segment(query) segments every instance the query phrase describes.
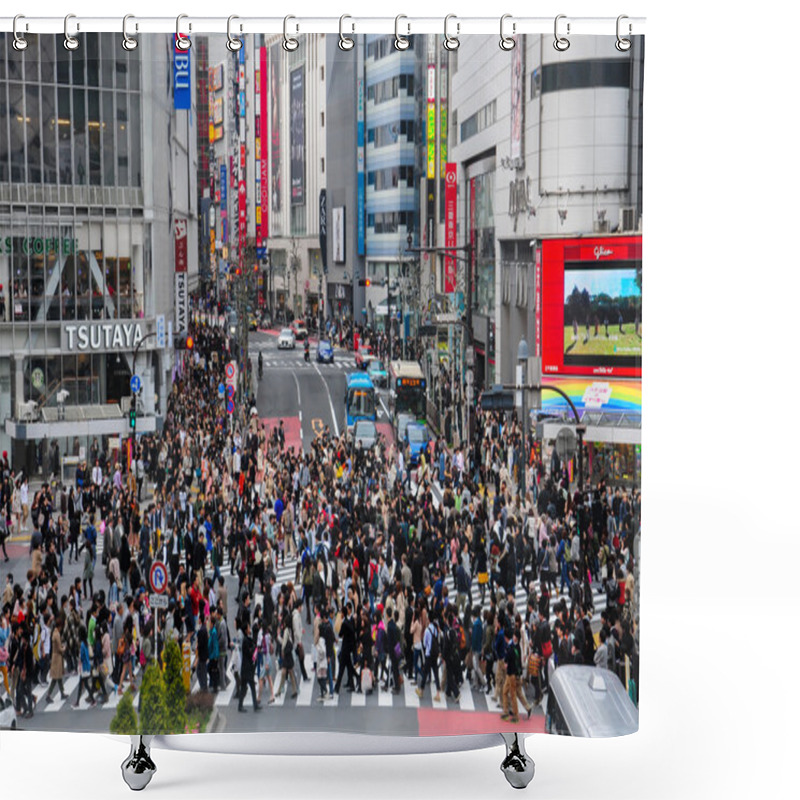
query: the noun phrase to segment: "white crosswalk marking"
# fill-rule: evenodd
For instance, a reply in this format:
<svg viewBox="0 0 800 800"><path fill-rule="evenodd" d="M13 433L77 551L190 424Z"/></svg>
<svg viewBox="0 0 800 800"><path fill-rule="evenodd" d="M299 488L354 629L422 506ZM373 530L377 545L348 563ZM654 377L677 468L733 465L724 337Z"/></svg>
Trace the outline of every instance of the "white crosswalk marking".
<svg viewBox="0 0 800 800"><path fill-rule="evenodd" d="M302 677L298 678L299 682L299 689L296 701L296 706L311 706L312 694L316 684L316 680L313 676L312 667L312 658L307 654L304 659L306 671L312 679L309 681L303 681Z"/></svg>
<svg viewBox="0 0 800 800"><path fill-rule="evenodd" d="M393 704L393 695L390 689L386 691L378 687L379 706L384 707L391 707Z"/></svg>
<svg viewBox="0 0 800 800"><path fill-rule="evenodd" d="M53 703L48 704L44 704L44 711L48 713L59 711L67 703L78 686L79 680L79 676L70 676L63 680L65 694L67 695L68 700L61 700L57 687L54 691ZM40 701L44 703L44 698Z"/></svg>
<svg viewBox="0 0 800 800"><path fill-rule="evenodd" d="M404 680L404 696L405 706L411 708L419 708L420 703L420 699L416 693L416 685L414 684L406 677Z"/></svg>
<svg viewBox="0 0 800 800"><path fill-rule="evenodd" d="M474 698L468 682L465 677L465 679L461 689L460 696L459 706L462 711L475 711Z"/></svg>
<svg viewBox="0 0 800 800"><path fill-rule="evenodd" d="M351 707L366 707L366 695L362 692L355 692L350 693L350 703Z"/></svg>

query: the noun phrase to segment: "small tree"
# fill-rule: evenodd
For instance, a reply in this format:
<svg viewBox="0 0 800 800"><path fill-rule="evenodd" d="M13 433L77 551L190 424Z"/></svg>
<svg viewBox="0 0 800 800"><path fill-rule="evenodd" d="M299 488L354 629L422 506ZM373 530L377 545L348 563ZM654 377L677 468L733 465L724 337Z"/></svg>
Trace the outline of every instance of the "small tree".
<svg viewBox="0 0 800 800"><path fill-rule="evenodd" d="M164 679L166 690L166 700L168 733L184 733L187 722L186 703L187 695L183 679L183 659L181 649L176 640L170 639L167 643L164 650Z"/></svg>
<svg viewBox="0 0 800 800"><path fill-rule="evenodd" d="M166 734L172 732L168 726L168 713L166 687L163 674L158 666L150 663L145 670L141 687L140 708L140 733L153 735L158 734Z"/></svg>
<svg viewBox="0 0 800 800"><path fill-rule="evenodd" d="M129 689L124 694L117 707L116 712L110 724L110 733L117 735L136 735L139 731L139 724L136 712L133 703L133 692Z"/></svg>

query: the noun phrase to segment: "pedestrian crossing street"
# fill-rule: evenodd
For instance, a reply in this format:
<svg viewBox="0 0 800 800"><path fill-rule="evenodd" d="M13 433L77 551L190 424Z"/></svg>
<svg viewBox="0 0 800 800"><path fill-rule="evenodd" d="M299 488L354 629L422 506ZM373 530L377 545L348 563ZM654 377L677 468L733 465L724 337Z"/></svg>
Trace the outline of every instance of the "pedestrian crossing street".
<svg viewBox="0 0 800 800"><path fill-rule="evenodd" d="M336 370L356 370L355 358L351 355L341 355L335 351L333 363L317 363L315 347L311 349L309 362L305 361L301 344L294 350L279 350L275 344L264 342L249 343L250 357L256 361L260 352L262 356L264 369L277 368L312 368L317 367L321 369Z"/></svg>

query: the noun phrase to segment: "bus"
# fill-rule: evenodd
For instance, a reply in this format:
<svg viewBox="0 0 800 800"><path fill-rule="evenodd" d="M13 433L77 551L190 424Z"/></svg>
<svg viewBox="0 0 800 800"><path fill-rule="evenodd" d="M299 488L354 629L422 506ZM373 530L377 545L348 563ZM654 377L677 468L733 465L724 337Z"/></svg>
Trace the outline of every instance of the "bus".
<svg viewBox="0 0 800 800"><path fill-rule="evenodd" d="M355 372L347 375L346 383L345 404L346 425L348 433L352 431L358 419L367 419L375 422L377 418L376 413L376 395L373 383L366 372Z"/></svg>
<svg viewBox="0 0 800 800"><path fill-rule="evenodd" d="M419 364L414 361L392 361L390 367L390 385L391 391L390 398L393 402L394 407L393 412L395 420L399 414L411 414L417 422L426 423L426 380Z"/></svg>

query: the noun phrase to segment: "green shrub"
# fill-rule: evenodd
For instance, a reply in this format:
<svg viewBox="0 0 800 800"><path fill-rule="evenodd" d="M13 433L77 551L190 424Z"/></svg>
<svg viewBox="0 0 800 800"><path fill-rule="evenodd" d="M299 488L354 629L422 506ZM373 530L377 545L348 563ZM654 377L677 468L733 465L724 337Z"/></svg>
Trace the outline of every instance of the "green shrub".
<svg viewBox="0 0 800 800"><path fill-rule="evenodd" d="M186 705L187 701L187 695L183 680L183 658L180 646L175 640L170 640L165 647L163 657L165 667L164 672L164 679L166 690L167 719L168 733L183 733L187 723Z"/></svg>
<svg viewBox="0 0 800 800"><path fill-rule="evenodd" d="M142 681L140 703L140 733L153 735L158 734L167 734L175 732L171 729L170 724L167 701L167 693L163 674L157 665L151 664L146 667Z"/></svg>
<svg viewBox="0 0 800 800"><path fill-rule="evenodd" d="M133 703L133 693L129 688L124 694L117 707L116 712L110 724L110 733L117 735L136 735L139 731L139 724L136 712Z"/></svg>

